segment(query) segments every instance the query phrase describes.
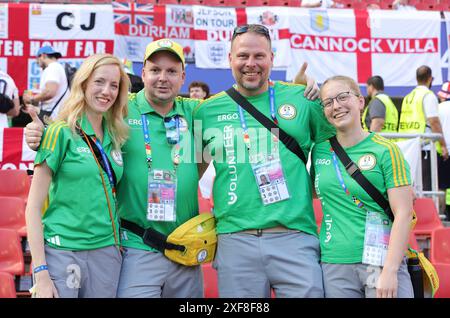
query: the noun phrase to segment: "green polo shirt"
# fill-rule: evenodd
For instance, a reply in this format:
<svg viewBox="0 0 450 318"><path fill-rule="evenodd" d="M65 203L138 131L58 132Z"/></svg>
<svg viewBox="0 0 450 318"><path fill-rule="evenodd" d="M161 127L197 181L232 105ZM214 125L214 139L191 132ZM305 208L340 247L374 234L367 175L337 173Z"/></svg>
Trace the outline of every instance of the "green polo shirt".
<svg viewBox="0 0 450 318"><path fill-rule="evenodd" d="M164 117L170 117L178 115L184 118L188 129L182 129L180 149L181 161L176 171L177 177L176 210L176 222L156 222L147 220L148 184L148 169L141 115L145 114L148 124L152 154L152 169L174 170L174 165L172 159L172 152L175 147L167 142L164 118L153 109L146 99L143 90L138 93L130 96L129 105L129 114L126 120L130 127L129 138L123 147L124 175L118 186L119 213L121 218L135 223L144 228L152 228L166 235L170 234L175 228L198 214L198 201L197 197L198 177L197 167L194 158L194 149L192 131L192 109L198 104L199 100L177 97L175 100L173 109ZM143 243L142 239L129 231L122 229L122 246L151 251L153 249Z"/></svg>
<svg viewBox="0 0 450 318"><path fill-rule="evenodd" d="M314 146L312 153L313 175L315 175L315 184L316 192L322 204L324 216L320 232L321 258L322 262L342 264L362 262L366 217L366 209L370 211L379 212L390 222L388 217L381 208L347 172L340 161L338 163L344 182L350 194L354 196L364 204L365 209L359 208L353 201L351 196L345 193L338 179L331 154L329 140ZM411 185L409 167L397 145L375 133L371 134L357 144L351 147L344 148L349 156L359 167L365 177L388 199L387 190L391 188Z"/></svg>
<svg viewBox="0 0 450 318"><path fill-rule="evenodd" d="M79 135L74 135L66 123L60 121L52 124L45 130L42 143L36 156L35 165L38 165L45 161L53 173L52 180L49 190L49 205L43 216L44 238L48 245L55 248L69 250L90 250L109 246L115 244L113 228L104 188L97 164L88 146ZM103 120L104 137L102 145L111 163L118 182L121 178L123 170L120 152L114 150L111 138ZM117 232L115 236L119 239L119 225L110 183L107 174L101 169L105 182L108 195L111 205L113 220ZM90 136L96 136L88 119L84 116L80 122L85 133Z"/></svg>
<svg viewBox="0 0 450 318"><path fill-rule="evenodd" d="M258 189L258 184L248 160L249 153L244 145L240 119L237 104L225 93L219 93L199 105L194 111L196 138L198 130L202 132L196 141L201 140L206 151L213 155L216 174L213 191L215 205L214 209L218 233L228 233L251 229L261 229L280 226L303 231L313 235L317 235L312 203L312 186L305 164L279 141L281 164L290 195L290 199L264 206ZM319 101L309 101L303 96L304 86L281 82L276 82L274 87L276 114L280 127L297 140L307 158L313 142L321 142L334 134L334 129L324 117ZM244 110L244 116L248 126L252 149L262 149L269 147L272 135L255 119ZM264 115L271 119L268 91L258 95L246 98Z"/></svg>

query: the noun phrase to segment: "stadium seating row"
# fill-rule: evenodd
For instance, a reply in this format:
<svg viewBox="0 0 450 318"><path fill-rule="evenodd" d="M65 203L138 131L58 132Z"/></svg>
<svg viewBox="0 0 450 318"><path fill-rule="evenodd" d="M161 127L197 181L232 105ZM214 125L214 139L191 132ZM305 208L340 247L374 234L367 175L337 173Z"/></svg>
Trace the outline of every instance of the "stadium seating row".
<svg viewBox="0 0 450 318"><path fill-rule="evenodd" d="M282 6L301 7L301 0L120 0L117 2L133 2L141 4L171 4L194 5L225 6L235 7L256 6ZM334 1L344 8L350 8L364 10L370 5L376 4L381 9L392 10L392 0L336 0ZM410 5L414 6L419 10L450 11L450 3L446 0L409 0ZM108 4L114 2L111 0L18 0L14 1L8 0L0 0L0 2L49 3L96 4Z"/></svg>

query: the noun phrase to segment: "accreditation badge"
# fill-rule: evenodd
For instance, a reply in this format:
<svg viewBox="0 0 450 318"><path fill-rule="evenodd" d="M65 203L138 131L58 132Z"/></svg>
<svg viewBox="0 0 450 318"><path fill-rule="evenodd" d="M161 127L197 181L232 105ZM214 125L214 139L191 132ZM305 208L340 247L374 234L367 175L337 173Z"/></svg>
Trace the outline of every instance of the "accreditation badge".
<svg viewBox="0 0 450 318"><path fill-rule="evenodd" d="M372 212L368 211L366 216L366 220L364 244L362 263L377 266L383 266L386 258L389 244L390 234L391 229L389 224L389 220L380 213L378 212Z"/></svg>
<svg viewBox="0 0 450 318"><path fill-rule="evenodd" d="M252 165L252 170L257 182L258 188L263 204L267 205L291 198L290 197L287 185L286 180L284 176L280 160L278 156L269 155L265 160Z"/></svg>
<svg viewBox="0 0 450 318"><path fill-rule="evenodd" d="M148 182L148 197L147 220L151 221L176 222L176 200L177 180L175 171L153 169L149 171Z"/></svg>

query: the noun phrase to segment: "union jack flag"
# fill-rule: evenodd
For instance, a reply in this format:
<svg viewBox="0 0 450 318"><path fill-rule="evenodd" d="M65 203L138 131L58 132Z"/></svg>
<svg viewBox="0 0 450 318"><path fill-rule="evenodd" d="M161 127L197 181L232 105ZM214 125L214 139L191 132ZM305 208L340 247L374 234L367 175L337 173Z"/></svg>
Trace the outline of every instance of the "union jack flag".
<svg viewBox="0 0 450 318"><path fill-rule="evenodd" d="M125 3L118 2L112 2L114 15L114 23L117 24L149 25L153 25L154 21L154 5L152 4Z"/></svg>

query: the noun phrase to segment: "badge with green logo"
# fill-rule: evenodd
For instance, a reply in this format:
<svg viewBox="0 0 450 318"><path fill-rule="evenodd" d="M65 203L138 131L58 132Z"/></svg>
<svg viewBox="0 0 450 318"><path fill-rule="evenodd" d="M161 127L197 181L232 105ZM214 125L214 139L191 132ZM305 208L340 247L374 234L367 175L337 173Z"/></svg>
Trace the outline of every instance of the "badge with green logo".
<svg viewBox="0 0 450 318"><path fill-rule="evenodd" d="M297 112L295 106L291 104L284 104L278 107L278 113L283 119L290 120L296 117Z"/></svg>

